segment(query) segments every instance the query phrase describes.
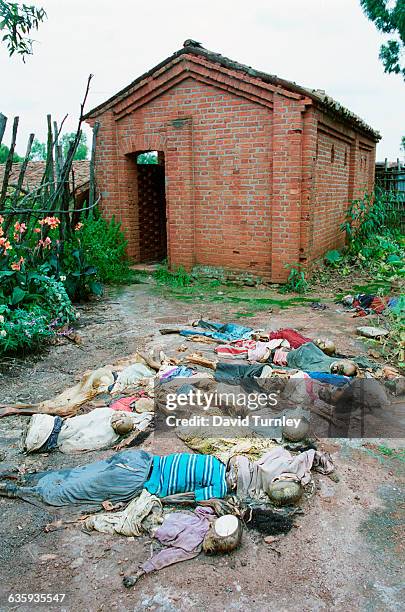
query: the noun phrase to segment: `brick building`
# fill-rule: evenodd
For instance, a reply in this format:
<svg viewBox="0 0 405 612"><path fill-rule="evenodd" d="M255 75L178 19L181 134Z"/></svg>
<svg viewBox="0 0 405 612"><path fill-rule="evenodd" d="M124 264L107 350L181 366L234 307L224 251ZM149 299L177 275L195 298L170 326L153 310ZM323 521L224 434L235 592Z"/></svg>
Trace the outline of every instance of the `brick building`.
<svg viewBox="0 0 405 612"><path fill-rule="evenodd" d="M121 220L128 239L128 253L138 262L162 259L167 256L171 266L217 266L253 273L276 282L286 280L286 264L312 261L328 250L344 245L344 236L339 230L348 201L373 188L376 143L380 134L320 90L310 90L274 76L257 71L202 48L192 41L186 41L185 46L111 98L88 113L86 117L89 124L100 123L96 160L96 177L104 214ZM158 151L158 165L139 165L137 155L149 151Z"/></svg>

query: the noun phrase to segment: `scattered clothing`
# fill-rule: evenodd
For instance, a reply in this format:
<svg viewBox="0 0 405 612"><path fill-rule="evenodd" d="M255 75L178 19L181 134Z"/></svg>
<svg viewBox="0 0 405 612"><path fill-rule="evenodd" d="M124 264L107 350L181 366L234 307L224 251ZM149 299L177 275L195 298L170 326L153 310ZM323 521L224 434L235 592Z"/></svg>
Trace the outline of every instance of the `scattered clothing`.
<svg viewBox="0 0 405 612"><path fill-rule="evenodd" d="M357 333L365 337L370 338L379 338L385 336L389 334L389 330L380 327L368 326L363 326L365 327L361 327L357 328Z"/></svg>
<svg viewBox="0 0 405 612"><path fill-rule="evenodd" d="M311 308L315 310L324 310L328 309L328 305L324 303L313 301L310 305Z"/></svg>
<svg viewBox="0 0 405 612"><path fill-rule="evenodd" d="M255 349L257 343L253 340L237 340L231 344L221 345L218 346L214 349L216 353L224 357L230 356L231 357L247 357L249 350Z"/></svg>
<svg viewBox="0 0 405 612"><path fill-rule="evenodd" d="M110 512L92 515L85 520L84 525L85 529L89 530L95 530L103 533L124 535L128 537L135 536L139 536L150 532L152 528L156 526L163 521L162 505L159 499L144 489L139 497L130 502L128 506L123 510L118 512Z"/></svg>
<svg viewBox="0 0 405 612"><path fill-rule="evenodd" d="M168 547L160 551L142 565L142 569L147 573L164 568L175 563L194 558L201 552L202 543L210 528L210 520L214 519L215 515L212 509L204 507L198 506L193 514L178 512L171 513L166 516L162 525L155 533L154 536L160 543L164 544Z"/></svg>
<svg viewBox="0 0 405 612"><path fill-rule="evenodd" d="M273 356L273 363L276 365L283 366L287 366L288 364L287 355L288 357L288 351L285 350L281 348L280 349L276 349Z"/></svg>
<svg viewBox="0 0 405 612"><path fill-rule="evenodd" d="M255 436L253 429L248 432L249 437L240 437L236 438L226 437L218 437L216 428L207 431L207 427L196 428L191 431L189 427L179 428L176 429L176 435L190 448L198 453L209 453L219 459L222 463L226 464L231 457L244 454L252 460L260 458L265 452L276 447L277 443L273 440L269 438Z"/></svg>
<svg viewBox="0 0 405 612"><path fill-rule="evenodd" d="M124 397L117 400L111 403L110 408L116 411L132 412L136 401L134 396L129 396L131 397Z"/></svg>
<svg viewBox="0 0 405 612"><path fill-rule="evenodd" d="M127 367L119 373L111 389L111 393L119 393L125 390L125 389L134 385L144 378L150 378L154 377L156 373L147 366L142 363L136 363Z"/></svg>
<svg viewBox="0 0 405 612"><path fill-rule="evenodd" d="M313 341L309 338L306 338L296 331L292 329L288 328L284 328L270 333L269 338L270 340L277 339L284 339L288 341L291 348L296 349L300 347L300 346L304 344Z"/></svg>
<svg viewBox="0 0 405 612"><path fill-rule="evenodd" d="M159 374L160 379L164 382L168 382L176 378L187 378L193 376L197 371L186 366L166 366Z"/></svg>
<svg viewBox="0 0 405 612"><path fill-rule="evenodd" d="M310 379L314 379L327 384L337 387L341 387L351 382L351 377L345 376L332 374L321 372L309 372Z"/></svg>
<svg viewBox="0 0 405 612"><path fill-rule="evenodd" d="M207 500L213 498L222 498L227 494L226 471L225 465L213 456L182 453L178 453L165 456L154 456L151 476L145 484L145 488L152 494L163 497L179 493L194 492L196 501Z"/></svg>
<svg viewBox="0 0 405 612"><path fill-rule="evenodd" d="M354 316L364 317L370 314L380 314L389 307L392 307L392 298L382 297L372 294L358 294L354 296L348 295L343 298L342 302L345 306L349 306L357 311Z"/></svg>
<svg viewBox="0 0 405 612"><path fill-rule="evenodd" d="M230 323L223 324L200 320L196 325L208 331L198 331L198 334L204 336L211 337L217 340L222 341L229 342L237 340L250 338L253 331L251 328L244 327L238 324ZM184 336L191 336L196 335L195 329L191 330L181 330L180 334Z"/></svg>
<svg viewBox="0 0 405 612"><path fill-rule="evenodd" d="M274 339L267 342L262 342L258 341L254 347L248 351L248 360L250 361L265 362L269 360L271 356L272 351L281 347L290 348L290 345L288 341L283 339Z"/></svg>

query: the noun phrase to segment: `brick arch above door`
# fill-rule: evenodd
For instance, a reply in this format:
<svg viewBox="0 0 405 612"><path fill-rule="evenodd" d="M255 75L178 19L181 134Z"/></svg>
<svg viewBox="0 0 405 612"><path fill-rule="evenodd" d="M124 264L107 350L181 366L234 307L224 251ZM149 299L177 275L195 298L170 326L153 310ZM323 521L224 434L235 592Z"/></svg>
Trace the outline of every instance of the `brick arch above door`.
<svg viewBox="0 0 405 612"><path fill-rule="evenodd" d="M165 151L166 149L167 139L166 134L158 134L140 134L122 139L120 146L121 154L128 155L145 151Z"/></svg>

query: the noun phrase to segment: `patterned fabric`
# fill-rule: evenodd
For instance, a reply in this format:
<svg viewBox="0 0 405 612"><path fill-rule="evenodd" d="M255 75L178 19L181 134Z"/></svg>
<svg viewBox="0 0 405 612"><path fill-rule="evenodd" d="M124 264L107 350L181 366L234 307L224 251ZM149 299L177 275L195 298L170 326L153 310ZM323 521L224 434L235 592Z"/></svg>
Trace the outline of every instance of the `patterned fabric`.
<svg viewBox="0 0 405 612"><path fill-rule="evenodd" d="M225 465L216 458L210 455L205 455L182 453L178 453L165 456L155 456L153 460L153 469L150 477L144 486L152 494L162 497L179 493L194 492L196 501L207 500L211 498L223 498L227 492Z"/></svg>
<svg viewBox="0 0 405 612"><path fill-rule="evenodd" d="M311 342L312 340L303 336L298 332L290 328L284 328L270 333L269 338L270 340L277 339L286 339L289 343L291 348L296 349L308 342Z"/></svg>

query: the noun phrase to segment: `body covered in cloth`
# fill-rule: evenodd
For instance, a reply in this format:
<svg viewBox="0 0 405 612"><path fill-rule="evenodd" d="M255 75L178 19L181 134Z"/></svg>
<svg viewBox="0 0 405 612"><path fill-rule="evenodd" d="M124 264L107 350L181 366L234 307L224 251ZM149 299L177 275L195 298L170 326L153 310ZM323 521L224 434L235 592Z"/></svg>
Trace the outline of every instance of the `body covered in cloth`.
<svg viewBox="0 0 405 612"><path fill-rule="evenodd" d="M132 426L133 430L144 431L153 419L153 412L134 413L120 412L108 407L94 409L89 413L69 418L61 421L60 417L43 414L34 415L30 420L23 442L23 450L27 452L48 452L56 447L64 453L99 450L109 448L116 444L121 437L116 425L120 421L120 416L128 422L128 427Z"/></svg>

